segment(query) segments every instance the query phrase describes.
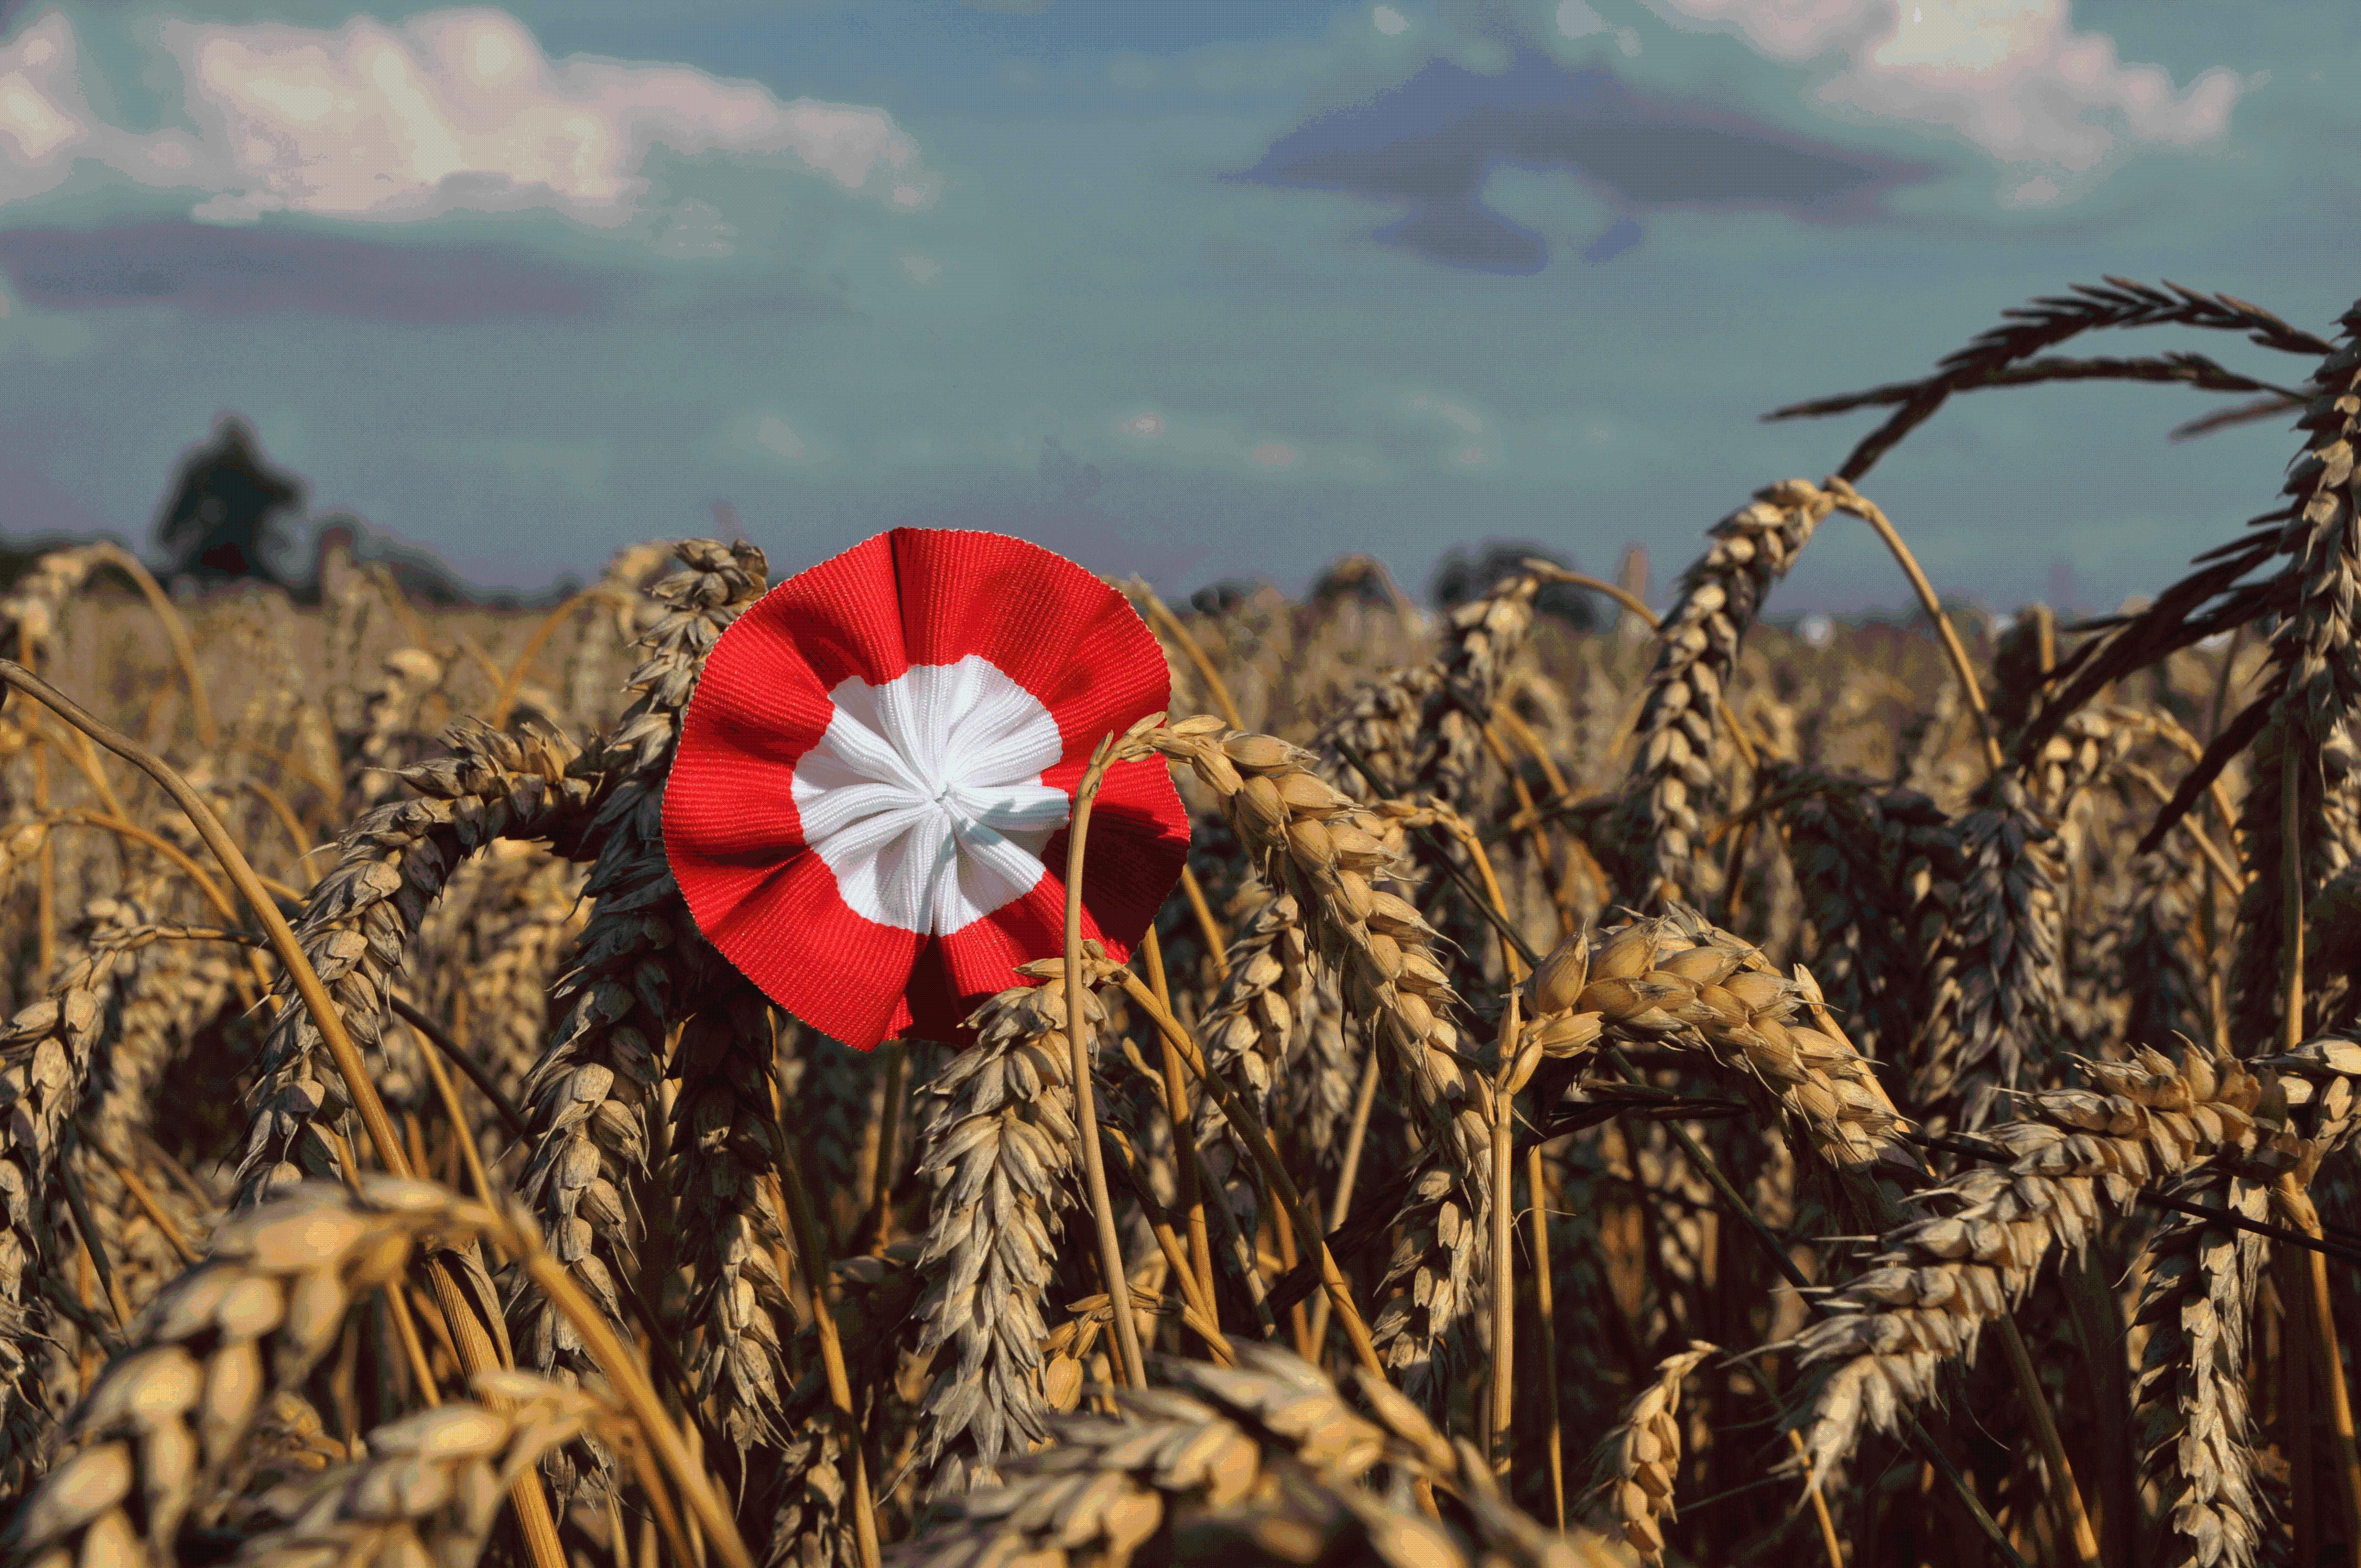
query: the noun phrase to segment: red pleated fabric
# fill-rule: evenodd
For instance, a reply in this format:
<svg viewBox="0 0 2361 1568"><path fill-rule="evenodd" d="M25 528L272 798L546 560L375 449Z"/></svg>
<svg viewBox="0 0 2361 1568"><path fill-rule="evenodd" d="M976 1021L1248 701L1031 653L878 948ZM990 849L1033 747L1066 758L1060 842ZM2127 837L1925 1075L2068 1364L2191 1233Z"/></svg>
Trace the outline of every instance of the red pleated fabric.
<svg viewBox="0 0 2361 1568"><path fill-rule="evenodd" d="M873 538L780 584L727 630L709 655L689 707L664 803L664 834L671 867L701 932L778 1004L810 1025L863 1050L901 1035L952 1041L975 1001L1015 982L1014 965L1061 952L1067 835L1061 825L1038 850L1045 870L1030 889L948 933L902 928L855 910L831 865L806 841L796 768L811 757L804 803L824 817L813 781L829 776L815 753L834 745L835 692L849 680L884 688L919 666L951 666L976 656L1033 697L1055 723L1057 754L1027 786L1063 792L1067 806L1098 740L1168 706L1170 680L1160 646L1121 595L1071 561L1024 541L989 532L903 528ZM1125 958L1176 883L1187 849L1188 818L1160 759L1111 768L1093 812L1082 899L1084 932Z"/></svg>

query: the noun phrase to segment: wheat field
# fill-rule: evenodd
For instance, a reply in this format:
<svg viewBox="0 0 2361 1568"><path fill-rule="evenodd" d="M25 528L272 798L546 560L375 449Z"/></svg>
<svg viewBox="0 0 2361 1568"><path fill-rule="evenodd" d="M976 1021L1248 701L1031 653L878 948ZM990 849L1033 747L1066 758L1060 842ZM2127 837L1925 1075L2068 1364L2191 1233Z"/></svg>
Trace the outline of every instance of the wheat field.
<svg viewBox="0 0 2361 1568"><path fill-rule="evenodd" d="M2342 1349L2361 1335L2355 1084L2361 1080L2361 649L2356 640L2361 306L2323 339L2230 297L2112 280L2024 306L1923 378L1780 411L1883 416L1828 477L1773 482L1713 525L1663 609L1538 560L1437 616L1350 562L1298 602L1263 587L1176 608L1123 584L1169 657L1172 708L1118 744L1170 763L1193 822L1188 873L1127 964L1090 947L1011 972L961 1041L851 1050L783 1015L701 937L666 864L660 812L686 707L718 636L789 564L724 540L652 542L549 614L416 609L383 572L331 561L317 609L259 587L176 604L118 547L55 550L0 599L0 1474L8 1563L983 1567L1149 1564L2224 1565L2361 1562L2361 1472ZM2244 400L2201 422L2290 421L2295 456L2261 513L2144 603L2099 620L1953 619L1871 493L1874 464L1957 393L2090 378L2177 382ZM1924 606L1917 623L1803 641L1759 618L1818 530L1868 525ZM2155 325L2225 331L2301 363L2283 389L2191 354L2081 359L2054 352L2088 331ZM1549 610L1569 586L1606 610L1589 629Z"/></svg>

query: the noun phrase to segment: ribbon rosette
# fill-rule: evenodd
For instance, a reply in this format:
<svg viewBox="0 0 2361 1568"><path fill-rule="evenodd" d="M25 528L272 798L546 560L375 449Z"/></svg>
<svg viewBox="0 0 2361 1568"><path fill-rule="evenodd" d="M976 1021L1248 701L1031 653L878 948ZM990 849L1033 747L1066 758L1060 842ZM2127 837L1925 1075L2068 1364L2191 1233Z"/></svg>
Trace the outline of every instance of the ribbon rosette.
<svg viewBox="0 0 2361 1568"><path fill-rule="evenodd" d="M1099 740L1167 707L1170 680L1160 647L1121 595L1070 561L1021 540L984 532L901 528L872 539L777 586L717 641L688 707L663 806L669 862L700 930L774 1002L809 1025L864 1050L896 1034L953 1039L969 1001L1013 984L1013 966L1063 951L1066 832L1075 788ZM1083 931L1124 959L1177 880L1187 850L1187 817L1160 759L1112 765L1093 809L1082 900Z"/></svg>

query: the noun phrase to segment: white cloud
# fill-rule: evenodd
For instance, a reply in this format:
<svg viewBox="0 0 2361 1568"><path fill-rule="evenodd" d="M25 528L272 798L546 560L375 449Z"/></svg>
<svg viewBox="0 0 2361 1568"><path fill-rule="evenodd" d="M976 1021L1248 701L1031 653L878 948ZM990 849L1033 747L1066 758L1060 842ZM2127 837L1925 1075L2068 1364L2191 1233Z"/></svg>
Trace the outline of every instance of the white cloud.
<svg viewBox="0 0 2361 1568"><path fill-rule="evenodd" d="M65 16L52 11L33 21L0 49L0 204L41 194L62 184L79 160L91 160L133 172L149 183L167 183L197 162L195 139L177 130L143 137L106 125L93 112L81 83L80 45Z"/></svg>
<svg viewBox="0 0 2361 1568"><path fill-rule="evenodd" d="M798 470L810 470L828 466L840 455L838 443L801 429L776 411L756 411L735 419L722 433L721 444L728 453L741 458L751 456L769 465Z"/></svg>
<svg viewBox="0 0 2361 1568"><path fill-rule="evenodd" d="M1824 101L1883 116L1946 126L2002 161L2084 171L2098 166L2122 142L2190 146L2224 135L2242 82L2229 69L2208 69L2180 91L2161 66L2123 63L2111 36L2072 28L2070 0L1653 0L1667 19L1736 33L1759 53L1785 61L1840 60L1843 66L1818 89Z"/></svg>
<svg viewBox="0 0 2361 1568"><path fill-rule="evenodd" d="M922 287L931 285L939 280L944 270L942 262L920 254L903 254L899 258L900 267L906 278L913 284Z"/></svg>
<svg viewBox="0 0 2361 1568"><path fill-rule="evenodd" d="M60 89L71 85L73 71L71 34L61 17L51 16L30 28L6 53L7 73L0 79L0 133L11 141L16 160L30 164L44 164L79 139L85 126L59 99Z"/></svg>
<svg viewBox="0 0 2361 1568"><path fill-rule="evenodd" d="M1407 422L1414 429L1439 438L1438 451L1444 462L1459 468L1488 466L1499 458L1500 445L1492 422L1467 405L1446 395L1417 391L1403 398L1398 406L1409 415Z"/></svg>
<svg viewBox="0 0 2361 1568"><path fill-rule="evenodd" d="M734 255L737 228L722 220L719 211L706 202L692 200L681 203L653 245L660 254L683 258L719 258Z"/></svg>
<svg viewBox="0 0 2361 1568"><path fill-rule="evenodd" d="M1389 37L1399 36L1407 30L1410 25L1408 17L1393 5L1381 4L1375 6L1371 14L1372 22L1378 32Z"/></svg>
<svg viewBox="0 0 2361 1568"><path fill-rule="evenodd" d="M198 192L196 216L233 222L276 211L360 220L401 221L452 212L554 208L586 223L617 225L640 210L652 190L644 167L654 151L778 159L840 187L905 209L927 204L935 189L915 143L883 109L804 99L784 101L757 82L724 79L689 67L577 57L552 60L520 20L496 8L427 13L393 27L362 16L336 28L162 22L159 40L181 71L188 128L136 134L94 115L81 87L74 30L61 14L46 14L0 50L0 203L55 188L76 159L112 168L145 185ZM722 236L709 234L688 243L708 255Z"/></svg>
<svg viewBox="0 0 2361 1568"><path fill-rule="evenodd" d="M1554 14L1555 26L1562 36L1570 38L1579 38L1608 30L1608 24L1596 9L1584 0L1560 0Z"/></svg>
<svg viewBox="0 0 2361 1568"><path fill-rule="evenodd" d="M1394 477L1394 470L1378 443L1366 436L1350 435L1317 441L1275 435L1235 413L1134 406L1108 413L1105 427L1116 440L1104 450L1106 457L1170 468L1212 470L1258 477L1308 477L1367 482Z"/></svg>
<svg viewBox="0 0 2361 1568"><path fill-rule="evenodd" d="M1411 413L1433 416L1457 432L1470 435L1481 433L1486 423L1478 413L1449 399L1427 393L1415 393L1405 400Z"/></svg>

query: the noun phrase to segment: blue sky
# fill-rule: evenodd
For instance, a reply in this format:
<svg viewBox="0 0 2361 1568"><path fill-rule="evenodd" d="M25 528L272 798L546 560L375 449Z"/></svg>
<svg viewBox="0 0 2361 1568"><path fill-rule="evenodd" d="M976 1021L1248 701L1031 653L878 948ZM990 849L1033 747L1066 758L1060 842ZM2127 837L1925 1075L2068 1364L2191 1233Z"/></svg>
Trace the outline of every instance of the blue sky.
<svg viewBox="0 0 2361 1568"><path fill-rule="evenodd" d="M1415 587L1452 546L1496 536L1539 540L1607 571L1627 541L1650 548L1661 591L1709 523L1766 481L1829 472L1870 420L1761 424L1778 403L1918 374L2024 298L2112 272L2235 292L2323 334L2357 292L2361 38L2339 9L2013 0L1368 0L1343 5L954 0L581 0L461 10L262 3L159 9L134 1L0 12L0 531L146 533L172 461L234 411L312 497L438 550L478 582L523 586L588 570L627 541L706 530L727 501L782 574L897 522L997 526L1179 593L1222 576L1268 576L1292 589L1344 551L1372 550ZM2143 590L2269 503L2294 439L2276 422L2174 446L2164 433L2213 403L2180 389L2074 387L1960 398L1865 486L1915 540L1938 583L2004 609L2067 586L2085 608ZM1776 609L1850 608L1907 597L1861 528L1834 523ZM2283 382L2309 369L2225 338L2092 339L2092 353L2193 347Z"/></svg>

